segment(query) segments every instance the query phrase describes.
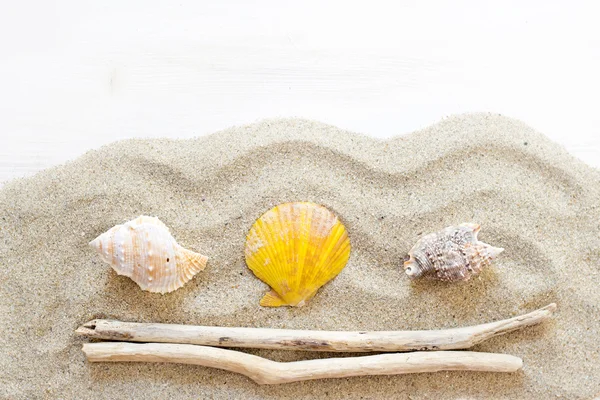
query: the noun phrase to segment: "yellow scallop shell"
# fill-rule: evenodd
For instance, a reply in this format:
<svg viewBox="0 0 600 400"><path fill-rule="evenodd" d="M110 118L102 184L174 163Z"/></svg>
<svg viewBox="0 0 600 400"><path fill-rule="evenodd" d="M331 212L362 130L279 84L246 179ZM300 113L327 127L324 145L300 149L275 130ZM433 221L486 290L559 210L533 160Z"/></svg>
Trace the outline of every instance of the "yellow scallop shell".
<svg viewBox="0 0 600 400"><path fill-rule="evenodd" d="M335 214L324 207L310 202L294 202L279 205L266 212L253 224L246 238L245 253L246 263L256 276L272 288L260 301L260 305L273 307L284 306L301 306L316 294L318 289L338 274L345 266L350 256L350 244L346 230Z"/></svg>

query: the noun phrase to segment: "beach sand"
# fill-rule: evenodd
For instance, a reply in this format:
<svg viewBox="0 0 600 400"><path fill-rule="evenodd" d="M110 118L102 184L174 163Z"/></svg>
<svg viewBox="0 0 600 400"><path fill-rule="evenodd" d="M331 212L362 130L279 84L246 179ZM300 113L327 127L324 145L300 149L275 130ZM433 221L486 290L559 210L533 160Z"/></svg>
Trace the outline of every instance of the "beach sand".
<svg viewBox="0 0 600 400"><path fill-rule="evenodd" d="M490 113L450 117L422 131L381 141L315 122L295 119L265 121L192 140L126 140L89 152L75 161L5 185L0 192L0 397L13 399L58 398L96 399L101 398L187 399L206 398L453 399L457 398L586 399L600 393L600 172L571 157L565 150L518 121ZM87 340L73 335L79 325L94 318L209 325L335 330L391 330L447 328L484 323L528 312L556 301L559 310L550 322L489 340L473 350L507 353L523 358L524 370L514 373L446 372L397 376L362 377L259 386L245 376L199 366L141 363L87 363L80 347ZM349 231L353 250L347 267L303 308L261 308L258 303L268 288L246 268L243 255L245 236L254 220L277 203L305 200L321 203L337 213ZM143 214L160 217L181 245L210 256L208 267L182 288L167 295L142 292L132 280L118 275L88 246L88 242L111 227ZM409 249L424 234L461 222L481 223L480 240L507 249L481 275L463 284L410 281L400 266ZM329 353L247 350L251 353L280 361L339 356Z"/></svg>

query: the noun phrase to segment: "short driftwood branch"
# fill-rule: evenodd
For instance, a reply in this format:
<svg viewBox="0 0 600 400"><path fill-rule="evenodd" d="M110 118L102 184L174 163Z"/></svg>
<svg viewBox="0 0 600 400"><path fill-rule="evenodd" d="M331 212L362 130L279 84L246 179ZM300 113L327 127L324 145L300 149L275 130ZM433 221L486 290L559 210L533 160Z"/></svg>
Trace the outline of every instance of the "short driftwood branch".
<svg viewBox="0 0 600 400"><path fill-rule="evenodd" d="M490 353L445 351L384 354L369 356L321 359L290 362L278 362L237 351L197 345L181 344L149 343L143 344L123 342L84 343L83 350L89 362L158 362L192 364L221 369L245 375L260 384L277 384L314 379L335 378L372 375L390 375L457 370L465 371L512 372L519 370L522 366L522 359L511 355Z"/></svg>
<svg viewBox="0 0 600 400"><path fill-rule="evenodd" d="M527 314L504 320L474 326L441 330L421 331L367 331L361 332L321 331L225 327L199 326L150 323L136 323L107 320L92 320L76 330L77 334L98 339L126 341L194 344L225 347L325 351L336 352L392 352L422 350L452 350L469 348L488 339L525 327L537 324L549 318L556 309L555 303Z"/></svg>

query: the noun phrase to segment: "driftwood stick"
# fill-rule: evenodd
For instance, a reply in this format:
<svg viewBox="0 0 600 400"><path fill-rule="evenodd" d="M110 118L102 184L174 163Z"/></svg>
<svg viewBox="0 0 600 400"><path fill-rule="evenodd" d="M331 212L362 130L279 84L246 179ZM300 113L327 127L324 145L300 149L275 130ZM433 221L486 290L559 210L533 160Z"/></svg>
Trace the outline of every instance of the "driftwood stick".
<svg viewBox="0 0 600 400"><path fill-rule="evenodd" d="M223 347L230 347L299 350L341 352L392 352L422 350L452 350L469 348L487 339L525 327L537 324L549 318L556 309L556 304L552 304L527 314L504 320L474 326L441 330L421 331L367 331L349 332L225 327L199 326L150 323L136 323L107 320L92 320L76 330L77 334L98 339L140 342L152 342L194 344Z"/></svg>
<svg viewBox="0 0 600 400"><path fill-rule="evenodd" d="M83 350L89 362L158 362L192 364L221 369L245 375L260 384L276 384L315 379L373 375L389 375L456 370L467 371L512 372L519 370L522 366L522 359L511 355L490 353L445 351L383 354L370 356L321 359L290 362L278 362L237 351L197 345L181 344L149 343L143 344L123 342L84 343Z"/></svg>

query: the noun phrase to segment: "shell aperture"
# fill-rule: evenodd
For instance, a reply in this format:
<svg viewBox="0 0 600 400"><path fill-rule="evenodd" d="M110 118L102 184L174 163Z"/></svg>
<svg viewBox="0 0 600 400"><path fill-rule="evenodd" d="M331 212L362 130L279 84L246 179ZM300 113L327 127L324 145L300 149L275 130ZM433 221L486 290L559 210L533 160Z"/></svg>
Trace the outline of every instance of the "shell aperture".
<svg viewBox="0 0 600 400"><path fill-rule="evenodd" d="M440 231L423 236L408 253L410 257L408 261L404 262L404 270L410 278L426 277L448 282L465 281L480 273L483 268L491 264L491 260L498 256L504 249L491 246L478 240L477 235L480 229L480 225L472 223L464 223L457 226L450 226Z"/></svg>
<svg viewBox="0 0 600 400"><path fill-rule="evenodd" d="M90 242L91 246L99 253L103 261L111 265L117 274L127 276L139 285L141 289L152 292L167 293L178 289L191 279L194 275L205 268L208 258L202 255L183 248L174 239L165 224L155 217L141 216L122 225L117 225Z"/></svg>

